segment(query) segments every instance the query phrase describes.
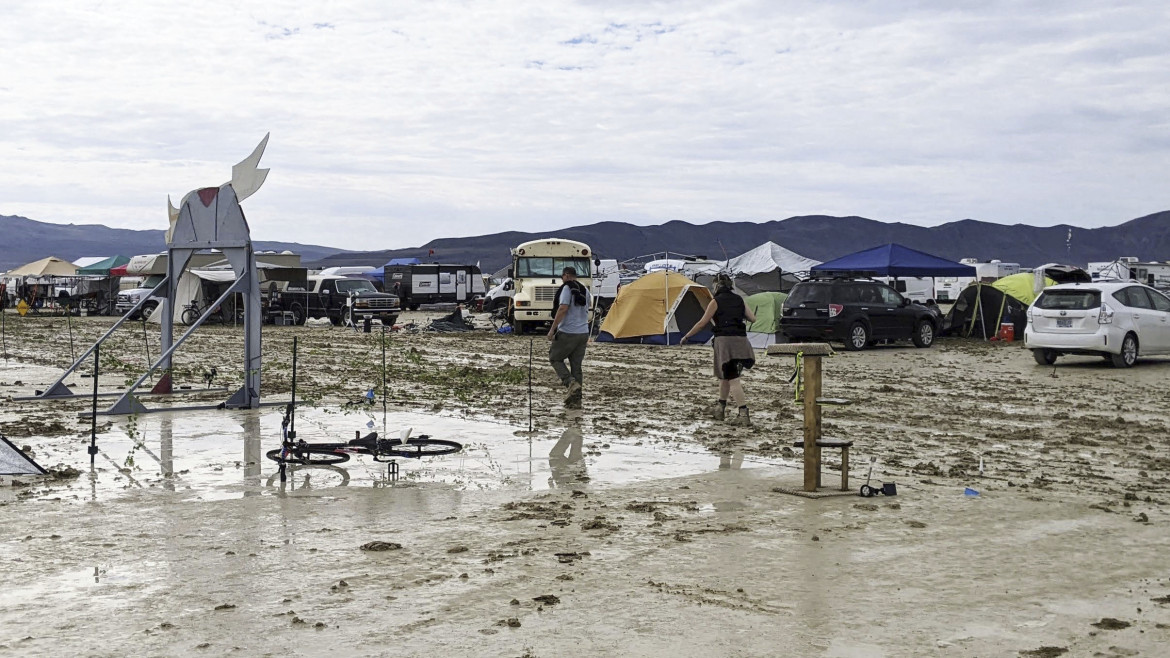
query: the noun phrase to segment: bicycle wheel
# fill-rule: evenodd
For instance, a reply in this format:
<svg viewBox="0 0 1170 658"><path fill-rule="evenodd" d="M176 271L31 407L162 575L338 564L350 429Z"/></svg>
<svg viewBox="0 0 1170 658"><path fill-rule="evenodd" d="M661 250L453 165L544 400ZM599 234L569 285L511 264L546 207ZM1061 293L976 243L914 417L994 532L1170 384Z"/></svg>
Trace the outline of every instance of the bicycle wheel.
<svg viewBox="0 0 1170 658"><path fill-rule="evenodd" d="M184 325L189 326L193 325L197 321L201 314L196 310L191 308L188 308L183 311L181 319Z"/></svg>
<svg viewBox="0 0 1170 658"><path fill-rule="evenodd" d="M388 454L398 457L417 458L452 454L463 450L462 444L452 441L434 439L420 438L418 439L410 439L407 444L394 446Z"/></svg>
<svg viewBox="0 0 1170 658"><path fill-rule="evenodd" d="M289 451L288 455L282 460L281 455L282 449L269 450L266 454L267 458L278 463L282 461L290 464L315 465L329 465L342 463L349 460L349 454L314 448L299 448Z"/></svg>

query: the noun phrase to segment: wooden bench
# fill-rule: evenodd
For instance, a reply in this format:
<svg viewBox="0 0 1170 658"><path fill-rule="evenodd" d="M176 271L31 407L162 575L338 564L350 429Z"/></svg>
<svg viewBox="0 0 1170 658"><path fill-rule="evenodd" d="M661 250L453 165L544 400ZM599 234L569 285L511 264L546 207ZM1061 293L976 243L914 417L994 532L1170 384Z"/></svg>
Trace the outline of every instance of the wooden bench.
<svg viewBox="0 0 1170 658"><path fill-rule="evenodd" d="M836 438L824 437L815 441L817 448L835 448L841 450L841 491L849 491L848 475L849 471L849 451L854 442L850 440ZM804 441L794 441L793 446L799 448L804 448ZM820 486L820 474L818 471L817 476L817 485Z"/></svg>

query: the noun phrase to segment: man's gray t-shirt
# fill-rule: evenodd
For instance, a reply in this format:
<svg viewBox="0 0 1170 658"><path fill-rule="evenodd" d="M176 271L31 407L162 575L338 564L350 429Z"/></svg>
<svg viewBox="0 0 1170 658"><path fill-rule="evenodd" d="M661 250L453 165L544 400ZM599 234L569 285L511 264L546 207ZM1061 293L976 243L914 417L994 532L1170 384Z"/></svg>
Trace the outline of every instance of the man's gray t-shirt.
<svg viewBox="0 0 1170 658"><path fill-rule="evenodd" d="M577 305L573 303L572 292L568 286L563 286L558 301L558 307L565 304L569 307L563 320L558 326L558 332L573 334L587 334L589 331L587 310L590 302L590 291L586 288L586 305Z"/></svg>

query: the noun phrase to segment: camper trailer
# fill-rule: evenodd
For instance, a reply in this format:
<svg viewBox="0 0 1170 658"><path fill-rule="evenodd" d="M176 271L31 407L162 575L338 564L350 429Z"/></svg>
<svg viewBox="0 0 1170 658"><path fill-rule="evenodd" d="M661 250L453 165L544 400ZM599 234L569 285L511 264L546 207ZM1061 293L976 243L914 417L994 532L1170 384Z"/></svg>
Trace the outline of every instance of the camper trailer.
<svg viewBox="0 0 1170 658"><path fill-rule="evenodd" d="M1019 273L1021 269L1019 263L1006 263L999 260L993 260L986 262L981 262L973 258L964 258L959 261L963 264L970 265L976 269L976 277L951 277L939 278L936 283L937 300L941 302L954 302L966 287L976 282L990 283L1005 277Z"/></svg>
<svg viewBox="0 0 1170 658"><path fill-rule="evenodd" d="M423 304L459 303L470 302L485 295L483 276L478 266L445 264L402 264L384 266L384 288L387 293L394 294L400 298L402 307L416 310Z"/></svg>
<svg viewBox="0 0 1170 658"><path fill-rule="evenodd" d="M1170 262L1143 262L1134 257L1121 257L1114 261L1106 262L1089 262L1087 270L1094 281L1110 279L1133 280L1161 290L1170 290Z"/></svg>

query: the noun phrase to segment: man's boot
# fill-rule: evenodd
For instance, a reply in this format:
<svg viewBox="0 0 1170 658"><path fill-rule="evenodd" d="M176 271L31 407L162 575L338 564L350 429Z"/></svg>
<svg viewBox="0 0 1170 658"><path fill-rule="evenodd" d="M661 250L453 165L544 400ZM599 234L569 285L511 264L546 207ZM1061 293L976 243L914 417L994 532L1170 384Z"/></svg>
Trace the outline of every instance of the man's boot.
<svg viewBox="0 0 1170 658"><path fill-rule="evenodd" d="M734 426L751 427L752 425L750 421L748 408L745 406L739 408L738 413L735 417L728 422L728 424Z"/></svg>
<svg viewBox="0 0 1170 658"><path fill-rule="evenodd" d="M715 420L720 421L724 420L726 409L726 401L722 400L718 400L713 404L705 409L704 413Z"/></svg>

